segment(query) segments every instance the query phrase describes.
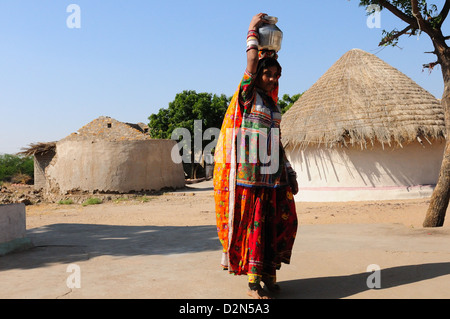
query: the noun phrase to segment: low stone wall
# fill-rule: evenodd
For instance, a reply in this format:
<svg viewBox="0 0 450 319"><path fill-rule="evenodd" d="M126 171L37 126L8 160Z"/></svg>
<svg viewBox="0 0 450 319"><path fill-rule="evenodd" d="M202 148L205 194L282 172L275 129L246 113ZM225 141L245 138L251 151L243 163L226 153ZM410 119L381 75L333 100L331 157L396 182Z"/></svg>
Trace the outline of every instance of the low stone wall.
<svg viewBox="0 0 450 319"><path fill-rule="evenodd" d="M22 202L21 204L16 204L0 205L0 256L4 255L13 251L22 250L32 246L31 241L26 236L26 211L25 206Z"/></svg>

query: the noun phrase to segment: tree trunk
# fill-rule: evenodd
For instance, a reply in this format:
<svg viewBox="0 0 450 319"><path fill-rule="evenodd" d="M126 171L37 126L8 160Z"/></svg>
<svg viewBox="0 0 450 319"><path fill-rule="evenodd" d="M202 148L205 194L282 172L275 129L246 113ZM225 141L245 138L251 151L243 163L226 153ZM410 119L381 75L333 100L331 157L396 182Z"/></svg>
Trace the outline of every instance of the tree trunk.
<svg viewBox="0 0 450 319"><path fill-rule="evenodd" d="M446 144L443 159L437 184L435 189L432 195L425 219L423 223L423 227L439 227L443 226L450 197L450 58L448 48L444 48L435 44L438 54L437 54L442 70L444 81L444 91L441 102L442 106L444 110L446 131Z"/></svg>
<svg viewBox="0 0 450 319"><path fill-rule="evenodd" d="M450 143L448 137L447 140L445 150L438 181L435 189L433 192L429 206L427 212L426 217L423 223L423 227L439 227L443 226L447 209L449 203L450 193Z"/></svg>

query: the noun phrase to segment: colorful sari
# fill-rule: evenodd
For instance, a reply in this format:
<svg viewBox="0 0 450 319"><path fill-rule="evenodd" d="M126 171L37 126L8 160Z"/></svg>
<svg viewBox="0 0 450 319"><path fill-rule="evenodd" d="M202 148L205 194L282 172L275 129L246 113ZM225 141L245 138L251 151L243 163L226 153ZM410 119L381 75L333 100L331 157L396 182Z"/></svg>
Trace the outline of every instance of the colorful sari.
<svg viewBox="0 0 450 319"><path fill-rule="evenodd" d="M246 126L245 122L252 122L250 130L259 134L258 128L262 126L257 120L251 118L257 110L256 100L257 93L250 97L244 102L241 101L242 88L249 80L250 75L246 72L232 99L224 118L215 153L215 164L213 181L217 227L219 239L223 247L221 265L231 273L239 275L248 275L249 282L258 283L263 276L269 276L274 283L275 273L282 263L289 263L297 229L297 219L292 191L288 185L286 179L285 165L287 160L284 154L280 162L281 172L277 171L278 176L277 181L267 185L261 184L260 180L252 186L251 179L243 179L244 173L250 166L250 170L259 171L260 163L249 164L240 162L237 158L238 133L240 129ZM278 91L278 87L271 92L270 97L276 106ZM272 124L276 122L272 115Z"/></svg>

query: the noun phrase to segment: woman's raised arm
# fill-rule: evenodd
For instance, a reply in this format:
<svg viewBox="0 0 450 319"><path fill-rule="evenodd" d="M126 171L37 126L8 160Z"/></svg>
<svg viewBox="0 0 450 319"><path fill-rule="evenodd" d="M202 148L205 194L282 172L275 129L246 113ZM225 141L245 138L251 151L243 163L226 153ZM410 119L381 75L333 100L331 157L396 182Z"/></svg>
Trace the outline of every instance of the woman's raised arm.
<svg viewBox="0 0 450 319"><path fill-rule="evenodd" d="M247 71L252 74L256 73L257 69L258 61L258 51L259 37L258 30L261 25L264 21L264 17L268 14L263 13L259 13L253 17L250 23L248 32L247 37Z"/></svg>

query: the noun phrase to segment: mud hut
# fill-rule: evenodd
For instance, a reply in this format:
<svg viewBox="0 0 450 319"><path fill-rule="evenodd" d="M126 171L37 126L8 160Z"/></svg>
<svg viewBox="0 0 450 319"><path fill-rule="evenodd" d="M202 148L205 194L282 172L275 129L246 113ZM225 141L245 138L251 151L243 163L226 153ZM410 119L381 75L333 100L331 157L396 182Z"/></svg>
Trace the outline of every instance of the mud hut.
<svg viewBox="0 0 450 319"><path fill-rule="evenodd" d="M284 115L281 128L283 141L289 159L297 172L300 190L295 201L342 201L415 198L430 196L437 181L445 144L444 113L439 101L407 76L374 55L358 49L353 49L346 53L309 89L300 98Z"/></svg>
<svg viewBox="0 0 450 319"><path fill-rule="evenodd" d="M166 188L179 188L184 187L184 173L182 165L174 163L171 158L171 151L176 142L171 140L152 139L146 130L146 124L133 124L121 122L109 117L102 116L85 125L76 132L57 142L33 144L21 153L35 156L35 188L42 188L48 196L81 193L124 193L159 190Z"/></svg>

